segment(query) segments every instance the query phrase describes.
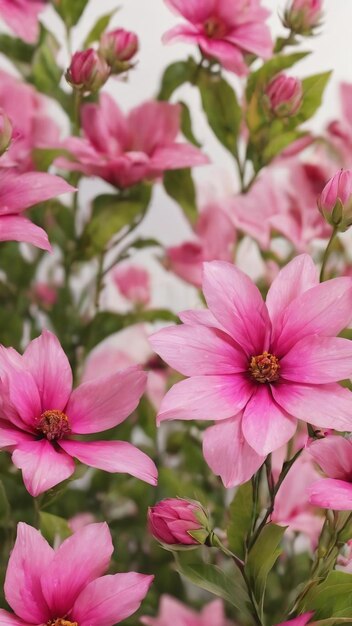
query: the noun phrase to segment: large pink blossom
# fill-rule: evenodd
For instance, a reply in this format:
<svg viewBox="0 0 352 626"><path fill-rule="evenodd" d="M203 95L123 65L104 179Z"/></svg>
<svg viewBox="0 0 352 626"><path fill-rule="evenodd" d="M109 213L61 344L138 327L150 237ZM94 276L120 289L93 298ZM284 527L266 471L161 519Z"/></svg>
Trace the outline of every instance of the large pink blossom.
<svg viewBox="0 0 352 626"><path fill-rule="evenodd" d="M206 605L199 614L174 598L168 595L163 595L160 600L159 613L155 618L146 616L141 618L141 622L146 626L170 626L171 623L177 626L227 626L229 623L226 619L222 600L215 600Z"/></svg>
<svg viewBox="0 0 352 626"><path fill-rule="evenodd" d="M265 22L269 12L261 6L260 0L191 0L166 0L166 4L173 10L184 17L188 23L175 26L164 35L163 42L178 41L179 40L198 45L205 56L216 59L223 67L239 75L244 75L248 73L248 67L245 61L245 54L250 53L266 59L272 55L272 42L269 29Z"/></svg>
<svg viewBox="0 0 352 626"><path fill-rule="evenodd" d="M110 531L106 523L91 524L77 531L62 543L57 550L53 549L35 528L21 522L18 525L16 542L10 557L6 573L4 588L6 600L14 613L0 608L0 622L2 626L23 626L43 624L54 626L112 626L124 620L138 610L149 589L154 577L133 572L106 575L114 548L112 543Z"/></svg>
<svg viewBox="0 0 352 626"><path fill-rule="evenodd" d="M182 244L168 248L166 252L167 256L166 261L167 265L180 277L186 281L201 288L202 278L203 261L220 260L231 261L234 253L234 246L236 239L236 232L227 213L222 208L220 203L212 202L205 205L200 214L194 229L194 238Z"/></svg>
<svg viewBox="0 0 352 626"><path fill-rule="evenodd" d="M33 152L35 148L44 148L58 143L60 130L52 118L48 114L48 106L46 98L31 86L4 71L0 71L0 106L10 118L13 128L13 140L7 152L1 158L1 166L15 167L21 172L35 169L33 158Z"/></svg>
<svg viewBox="0 0 352 626"><path fill-rule="evenodd" d="M204 264L203 291L209 310L184 312L181 316L184 325L165 328L153 335L151 341L154 349L168 364L189 378L174 385L164 398L158 416L158 422L175 419L216 420L217 434L211 443L211 459L209 455L209 446L205 448L205 458L211 464L217 458L222 467L222 477L227 480L238 461L233 458L233 448L245 444L258 455L265 455L286 443L295 433L298 419L325 428L352 430L352 393L336 382L349 377L352 372L352 342L335 336L350 323L352 312L352 280L344 277L318 284L316 268L309 255L302 255L295 258L279 273L269 290L265 304L255 284L242 272L233 265L218 260Z"/></svg>
<svg viewBox="0 0 352 626"><path fill-rule="evenodd" d="M326 438L315 441L309 446L309 450L313 458L318 464L328 477L318 480L308 487L309 501L316 506L337 510L352 510L352 440L338 435L328 435Z"/></svg>
<svg viewBox="0 0 352 626"><path fill-rule="evenodd" d="M38 39L39 31L38 14L46 7L46 0L0 0L0 15L14 33L20 38L29 43L33 43Z"/></svg>
<svg viewBox="0 0 352 626"><path fill-rule="evenodd" d="M60 158L57 163L66 169L80 171L89 176L98 176L118 187L125 188L145 179L153 179L161 177L164 171L191 167L207 163L208 159L200 150L189 144L176 141L180 128L180 106L164 102L150 101L135 108L126 117L121 111L116 103L108 94L103 93L98 104L86 104L82 109L82 123L84 138L69 138L64 145L72 155L73 160Z"/></svg>
<svg viewBox="0 0 352 626"><path fill-rule="evenodd" d="M12 349L0 348L0 386L2 402L0 426L0 447L11 451L13 463L22 471L25 486L31 495L36 496L71 476L75 468L73 457L85 464L110 472L126 472L151 484L156 484L158 471L149 457L126 441L85 441L73 439L72 435L84 435L108 430L123 422L135 409L145 388L146 374L137 366L115 371L108 376L102 376L93 381L84 383L72 391L72 373L68 360L57 339L51 332L44 331L41 336L31 342L22 356Z"/></svg>
<svg viewBox="0 0 352 626"><path fill-rule="evenodd" d="M21 174L14 169L0 169L0 241L17 241L30 243L42 249L50 251L51 247L46 232L22 215L25 210L34 205L65 193L76 190L62 178L42 172L29 172Z"/></svg>

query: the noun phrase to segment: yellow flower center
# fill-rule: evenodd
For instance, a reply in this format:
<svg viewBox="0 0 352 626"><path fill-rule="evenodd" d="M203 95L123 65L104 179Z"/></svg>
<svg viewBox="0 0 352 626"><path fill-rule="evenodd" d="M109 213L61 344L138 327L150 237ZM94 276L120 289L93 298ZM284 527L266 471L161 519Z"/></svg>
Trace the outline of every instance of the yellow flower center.
<svg viewBox="0 0 352 626"><path fill-rule="evenodd" d="M265 351L260 355L251 357L249 365L249 371L250 375L256 382L263 383L270 383L278 380L279 376L280 365L279 360L276 356Z"/></svg>
<svg viewBox="0 0 352 626"><path fill-rule="evenodd" d="M41 415L36 421L36 429L50 441L52 441L60 439L71 432L68 417L62 412L58 410L48 410L41 414ZM61 620L61 622L53 622L54 626L70 626L70 622L65 622Z"/></svg>
<svg viewBox="0 0 352 626"><path fill-rule="evenodd" d="M69 621L63 618L56 618L58 619L48 621L47 624L47 626L78 626L78 623Z"/></svg>

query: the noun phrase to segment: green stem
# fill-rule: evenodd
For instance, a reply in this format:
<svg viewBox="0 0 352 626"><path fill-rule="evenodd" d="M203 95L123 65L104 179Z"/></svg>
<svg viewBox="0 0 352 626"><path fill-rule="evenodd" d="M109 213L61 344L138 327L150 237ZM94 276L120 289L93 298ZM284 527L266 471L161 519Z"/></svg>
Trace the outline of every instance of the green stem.
<svg viewBox="0 0 352 626"><path fill-rule="evenodd" d="M327 262L336 236L338 232L338 228L336 225L333 229L330 239L324 253L321 270L320 275L320 282L324 282L325 278L325 271Z"/></svg>
<svg viewBox="0 0 352 626"><path fill-rule="evenodd" d="M82 93L78 89L74 89L73 94L74 105L73 106L73 134L77 136L80 134L80 113L82 101Z"/></svg>
<svg viewBox="0 0 352 626"><path fill-rule="evenodd" d="M103 287L104 269L105 250L103 250L100 254L98 258L98 268L96 278L95 294L95 298L94 302L96 311L99 311L100 295Z"/></svg>

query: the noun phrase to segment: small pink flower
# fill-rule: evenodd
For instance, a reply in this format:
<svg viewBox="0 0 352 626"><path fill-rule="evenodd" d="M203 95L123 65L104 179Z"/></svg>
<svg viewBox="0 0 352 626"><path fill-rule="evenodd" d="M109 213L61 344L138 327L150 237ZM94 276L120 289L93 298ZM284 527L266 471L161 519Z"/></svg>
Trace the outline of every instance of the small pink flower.
<svg viewBox="0 0 352 626"><path fill-rule="evenodd" d="M128 187L144 180L153 180L161 177L164 171L196 166L208 163L208 159L200 150L189 144L175 141L180 130L180 106L164 102L149 101L132 110L126 118L113 100L108 94L102 93L98 104L87 104L82 107L82 122L84 138L69 138L64 144L75 160L59 158L57 164L69 170L80 171L89 176L98 176L118 187Z"/></svg>
<svg viewBox="0 0 352 626"><path fill-rule="evenodd" d="M306 626L310 621L314 614L313 612L307 612L309 613L305 613L298 617L284 622L277 625L278 626Z"/></svg>
<svg viewBox="0 0 352 626"><path fill-rule="evenodd" d="M65 74L66 79L74 88L87 93L98 91L106 82L110 74L110 69L104 58L97 52L94 49L90 48L83 51L79 51L74 54L72 58L71 63Z"/></svg>
<svg viewBox="0 0 352 626"><path fill-rule="evenodd" d="M30 243L44 250L51 251L51 247L46 232L21 214L28 208L34 205L65 193L75 191L73 187L61 178L53 175L41 172L31 172L20 174L14 169L0 169L0 241L17 241Z"/></svg>
<svg viewBox="0 0 352 626"><path fill-rule="evenodd" d="M322 16L322 12L323 0L293 0L291 6L285 11L284 24L294 32L301 35L310 35L320 23Z"/></svg>
<svg viewBox="0 0 352 626"><path fill-rule="evenodd" d="M22 472L25 485L31 495L35 496L51 488L72 475L75 468L73 457L85 464L113 473L126 472L155 486L157 479L157 469L149 457L126 441L84 441L74 439L74 435L82 435L105 431L122 423L137 406L145 388L146 374L138 367L131 367L82 384L72 392L72 372L67 358L55 336L46 330L42 335L30 343L22 356L12 349L0 348L0 365L1 393L3 400L0 433L0 447L12 452L12 461Z"/></svg>
<svg viewBox="0 0 352 626"><path fill-rule="evenodd" d="M346 230L352 223L352 171L342 169L335 174L327 183L318 199L318 207L320 212L331 225L339 227L339 230Z"/></svg>
<svg viewBox="0 0 352 626"><path fill-rule="evenodd" d="M36 529L20 521L18 525L16 542L9 559L4 585L5 597L13 613L0 608L0 621L3 625L22 626L26 624L45 624L52 626L112 626L124 620L138 610L149 589L154 577L133 572L104 575L109 566L113 550L110 531L106 523L91 524L79 530L61 544L57 550L53 549Z"/></svg>
<svg viewBox="0 0 352 626"><path fill-rule="evenodd" d="M199 46L203 54L207 57L215 59L226 69L240 75L248 74L248 67L245 60L246 52L267 59L272 55L272 42L269 29L265 22L269 12L261 6L260 0L217 0L194 0L190 4L189 0L165 0L168 6L187 20L188 24L182 24L174 27L165 34L162 40L166 43L180 40Z"/></svg>
<svg viewBox="0 0 352 626"><path fill-rule="evenodd" d="M160 602L158 616L154 618L145 616L141 618L141 623L147 626L170 626L170 624L174 624L178 626L229 626L229 622L226 619L223 603L221 600L217 599L204 606L200 614L194 611L179 601L172 597L167 595L162 595Z"/></svg>
<svg viewBox="0 0 352 626"><path fill-rule="evenodd" d="M134 57L138 50L138 38L135 33L119 28L112 31L107 32L102 35L100 40L99 51L101 55L107 62L112 69L113 72L122 70L124 67L129 66L128 62Z"/></svg>
<svg viewBox="0 0 352 626"><path fill-rule="evenodd" d="M20 38L29 43L35 43L38 38L39 32L38 14L46 7L46 0L0 0L0 15L14 33Z"/></svg>
<svg viewBox="0 0 352 626"><path fill-rule="evenodd" d="M296 115L301 106L303 93L301 80L288 76L282 73L274 77L270 82L265 91L265 95L268 108L276 117L284 118Z"/></svg>
<svg viewBox="0 0 352 626"><path fill-rule="evenodd" d="M291 439L296 430L297 420L308 421L322 428L352 430L352 393L336 383L352 375L352 346L350 341L335 336L350 323L352 312L352 279L338 278L319 284L315 265L309 255L301 255L292 260L279 274L270 287L265 304L257 287L245 274L229 263L215 261L204 264L203 291L209 310L184 312L181 316L184 325L165 328L153 335L151 341L154 350L171 366L189 378L174 385L164 398L158 416L158 423L167 420L216 420L217 432L209 446L213 458L217 456L222 467L222 477L227 481L237 463L232 456L234 436L238 447L244 442L260 457L275 450ZM231 417L234 431L230 440L228 429ZM224 449L229 451L225 458Z"/></svg>
<svg viewBox="0 0 352 626"><path fill-rule="evenodd" d="M48 284L44 282L36 282L32 289L32 294L34 298L37 302L39 301L40 305L47 309L51 309L56 302L58 297L58 292L57 287Z"/></svg>
<svg viewBox="0 0 352 626"><path fill-rule="evenodd" d="M148 510L148 524L149 530L156 540L168 545L197 545L205 542L209 534L209 521L206 513L202 506L198 502L179 498L169 498L159 502Z"/></svg>
<svg viewBox="0 0 352 626"><path fill-rule="evenodd" d="M325 473L329 477L318 480L308 487L309 500L313 505L334 510L352 510L352 440L336 435L329 435L325 439L321 439L311 443L308 449L314 459Z"/></svg>
<svg viewBox="0 0 352 626"><path fill-rule="evenodd" d="M150 277L148 272L144 268L133 265L121 265L115 269L112 275L114 281L121 294L134 305L145 306L150 302Z"/></svg>

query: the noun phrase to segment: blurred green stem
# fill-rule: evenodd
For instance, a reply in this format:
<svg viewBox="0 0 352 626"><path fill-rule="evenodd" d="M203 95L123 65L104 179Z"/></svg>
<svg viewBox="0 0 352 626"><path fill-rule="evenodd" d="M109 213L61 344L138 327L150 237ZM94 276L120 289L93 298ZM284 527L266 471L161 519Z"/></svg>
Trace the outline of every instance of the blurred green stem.
<svg viewBox="0 0 352 626"><path fill-rule="evenodd" d="M338 228L336 225L333 229L331 236L324 253L321 269L320 276L320 282L324 282L325 278L325 273L327 261L328 261L333 244L336 236L338 232Z"/></svg>

